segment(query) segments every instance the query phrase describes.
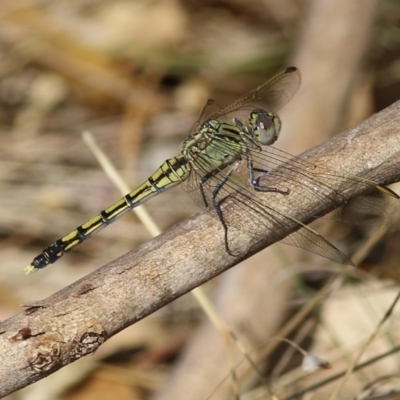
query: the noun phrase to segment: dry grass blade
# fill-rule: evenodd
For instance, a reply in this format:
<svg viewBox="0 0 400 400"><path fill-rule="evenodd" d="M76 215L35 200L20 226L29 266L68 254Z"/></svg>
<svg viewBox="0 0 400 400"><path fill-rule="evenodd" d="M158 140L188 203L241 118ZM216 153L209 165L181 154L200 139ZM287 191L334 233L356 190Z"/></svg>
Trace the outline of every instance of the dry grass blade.
<svg viewBox="0 0 400 400"><path fill-rule="evenodd" d="M91 132L85 131L82 136L84 141L99 163L108 177L119 190L123 196L130 191L130 189L109 159L96 142ZM141 205L132 210L153 237L158 236L162 231L156 224L147 211L145 207Z"/></svg>
<svg viewBox="0 0 400 400"><path fill-rule="evenodd" d="M284 400L292 400L297 399L301 396L307 393L312 392L321 387L341 378L345 376L348 370L345 370L319 382L315 384L300 391L296 392L289 396L284 398ZM360 370L370 365L380 361L400 351L400 346L392 348L391 350L381 354L355 366L352 372Z"/></svg>
<svg viewBox="0 0 400 400"><path fill-rule="evenodd" d="M333 277L328 281L325 284L290 320L287 324L284 325L278 333L279 336L285 337L289 335L305 318L313 309L325 299L334 287L339 287L345 278L351 271L353 267L351 266L347 266L341 269L340 273ZM389 224L376 227L364 243L360 246L352 257L355 264L357 266L362 262L372 249L387 233L390 228ZM276 349L276 343L270 342L260 354L259 359L265 359ZM399 210L392 210L395 216L393 223L398 220L398 214Z"/></svg>
<svg viewBox="0 0 400 400"><path fill-rule="evenodd" d="M391 315L400 298L400 291L392 303L392 304L383 317L373 333L372 333L370 337L363 347L360 349L359 353L352 363L349 367L344 377L331 395L330 400L336 400L338 397L340 392L343 388L351 374L354 372L356 366L360 360L365 351L372 342L377 336L384 323L386 322Z"/></svg>

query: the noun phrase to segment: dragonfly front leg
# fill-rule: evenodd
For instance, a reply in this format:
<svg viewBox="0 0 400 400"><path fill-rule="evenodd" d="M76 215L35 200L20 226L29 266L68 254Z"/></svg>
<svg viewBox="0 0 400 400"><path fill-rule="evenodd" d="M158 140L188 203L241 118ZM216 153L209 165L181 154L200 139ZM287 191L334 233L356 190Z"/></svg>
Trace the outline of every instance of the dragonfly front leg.
<svg viewBox="0 0 400 400"><path fill-rule="evenodd" d="M288 195L289 193L289 189L283 190L279 189L275 187L263 186L260 183L260 177L255 178L254 176L254 172L259 172L267 174L270 171L259 168L254 167L253 165L253 161L250 154L248 154L247 157L247 165L249 173L249 179L251 184L256 191L265 192L274 192L279 193L284 195Z"/></svg>

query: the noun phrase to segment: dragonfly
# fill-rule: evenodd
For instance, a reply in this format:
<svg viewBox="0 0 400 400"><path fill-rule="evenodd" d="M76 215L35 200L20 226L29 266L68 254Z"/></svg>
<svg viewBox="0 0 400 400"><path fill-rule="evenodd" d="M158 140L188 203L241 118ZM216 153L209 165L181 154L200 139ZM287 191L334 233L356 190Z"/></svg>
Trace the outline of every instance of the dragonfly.
<svg viewBox="0 0 400 400"><path fill-rule="evenodd" d="M209 116L214 107L213 102L209 101L204 108L199 119L183 143L180 154L165 161L145 182L97 215L53 243L36 256L25 271L31 273L54 263L75 247L92 236L127 212L166 190L181 184L202 207L213 207L223 227L225 251L234 258L244 249L234 249L231 244L232 229L257 223L274 224L278 234L288 222L297 226L297 231L284 238L281 242L305 249L329 259L350 264L349 258L315 230L289 214L277 211L269 201L268 194L276 194L283 197L295 196L298 189L307 189L306 196L316 197L332 210L345 201L342 191L354 185L363 185L371 191L376 190L398 200L398 196L388 188L362 178L342 174L293 156L272 146L278 138L282 125L277 111L289 102L300 86L301 78L299 70L295 67L288 68L235 102ZM290 189L276 187L265 182L265 177L278 178L282 176L290 185ZM368 200L363 206L374 208L373 200ZM226 198L232 198L233 207L227 207ZM264 200L260 200L260 194L264 195ZM247 218L250 224L243 224Z"/></svg>

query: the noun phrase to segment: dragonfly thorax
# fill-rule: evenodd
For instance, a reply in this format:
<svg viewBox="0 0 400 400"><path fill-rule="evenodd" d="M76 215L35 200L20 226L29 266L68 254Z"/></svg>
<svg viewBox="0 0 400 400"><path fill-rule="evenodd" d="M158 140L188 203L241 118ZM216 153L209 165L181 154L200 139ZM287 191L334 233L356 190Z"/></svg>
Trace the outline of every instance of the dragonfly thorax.
<svg viewBox="0 0 400 400"><path fill-rule="evenodd" d="M183 144L182 151L186 158L191 155L195 155L204 151L210 144L215 136L216 130L214 126L210 124L209 120L201 125L198 129L185 140ZM219 121L215 121L219 123L220 125Z"/></svg>
<svg viewBox="0 0 400 400"><path fill-rule="evenodd" d="M209 119L198 128L195 133L189 136L184 143L182 151L184 157L190 164L196 168L202 165L201 169L208 168L223 168L241 158L241 155L248 150L249 143L244 140L243 134L245 133L243 125L238 125L234 123L228 123L213 119ZM253 143L251 147L256 147Z"/></svg>
<svg viewBox="0 0 400 400"><path fill-rule="evenodd" d="M249 122L249 131L258 142L263 145L271 145L278 139L279 133L281 129L281 123L280 119L277 114L260 109L255 109L250 113Z"/></svg>

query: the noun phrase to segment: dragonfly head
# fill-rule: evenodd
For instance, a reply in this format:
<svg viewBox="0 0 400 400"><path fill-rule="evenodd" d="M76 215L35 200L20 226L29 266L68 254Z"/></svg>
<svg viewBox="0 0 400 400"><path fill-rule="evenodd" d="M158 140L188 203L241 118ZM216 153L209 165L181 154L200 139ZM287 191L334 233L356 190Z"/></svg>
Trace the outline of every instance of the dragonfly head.
<svg viewBox="0 0 400 400"><path fill-rule="evenodd" d="M260 109L254 109L250 114L249 123L255 138L260 144L265 145L270 145L274 143L277 139L279 135L281 128L281 123L280 119L277 114Z"/></svg>

